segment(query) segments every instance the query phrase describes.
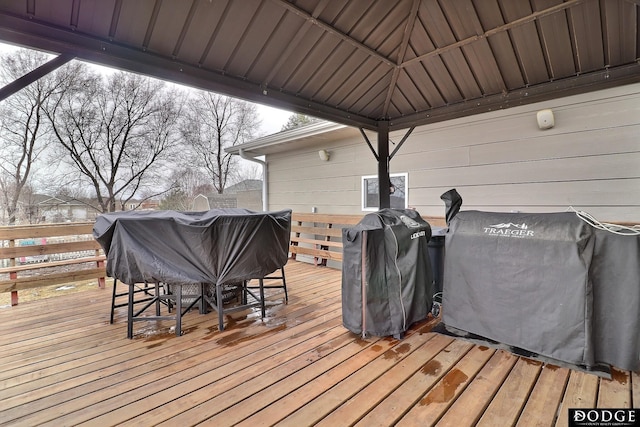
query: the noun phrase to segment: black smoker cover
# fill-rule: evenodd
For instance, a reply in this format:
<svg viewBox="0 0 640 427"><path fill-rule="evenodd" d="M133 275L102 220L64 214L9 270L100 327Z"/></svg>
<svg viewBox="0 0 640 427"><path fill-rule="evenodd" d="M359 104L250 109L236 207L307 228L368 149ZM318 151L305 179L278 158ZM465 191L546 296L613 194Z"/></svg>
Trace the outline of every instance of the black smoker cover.
<svg viewBox="0 0 640 427"><path fill-rule="evenodd" d="M502 343L555 359L579 365L593 366L594 352L592 338L593 310L593 289L589 271L594 250L595 237L591 227L570 212L541 214L462 211L451 219L445 242L445 261L443 303L443 322L446 326L469 332Z"/></svg>
<svg viewBox="0 0 640 427"><path fill-rule="evenodd" d="M415 322L426 318L431 309L433 297L433 281L428 250L428 243L431 236L431 226L414 210L383 209L377 212L366 215L355 227L343 229L342 298L343 325L352 332L364 335L370 334L378 336L401 335Z"/></svg>
<svg viewBox="0 0 640 427"><path fill-rule="evenodd" d="M97 219L92 233L103 248L107 257L107 274L127 284L158 281L178 285L197 283L221 284L252 278L261 278L284 266L287 262L291 223L291 210L268 212L256 212L244 209L218 209L202 212L150 211L130 211L102 214Z"/></svg>

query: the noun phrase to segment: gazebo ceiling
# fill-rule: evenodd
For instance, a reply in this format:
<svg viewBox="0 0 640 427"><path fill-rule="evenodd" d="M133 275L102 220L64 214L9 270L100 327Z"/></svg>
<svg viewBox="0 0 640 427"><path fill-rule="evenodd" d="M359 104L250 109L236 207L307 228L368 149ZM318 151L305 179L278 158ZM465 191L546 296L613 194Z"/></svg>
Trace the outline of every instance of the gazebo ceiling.
<svg viewBox="0 0 640 427"><path fill-rule="evenodd" d="M640 0L207 0L0 0L0 40L140 73L342 123L375 130L382 120L393 130L640 81Z"/></svg>

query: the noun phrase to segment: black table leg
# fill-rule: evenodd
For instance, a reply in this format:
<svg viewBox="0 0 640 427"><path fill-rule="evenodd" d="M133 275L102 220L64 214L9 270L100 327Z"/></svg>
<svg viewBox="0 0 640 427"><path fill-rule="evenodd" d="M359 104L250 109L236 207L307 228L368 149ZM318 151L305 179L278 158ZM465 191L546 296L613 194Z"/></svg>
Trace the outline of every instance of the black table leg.
<svg viewBox="0 0 640 427"><path fill-rule="evenodd" d="M264 290L264 281L261 277L259 280L260 293L261 307L261 311L262 319L264 319L266 315L265 301Z"/></svg>
<svg viewBox="0 0 640 427"><path fill-rule="evenodd" d="M175 287L177 291L176 300L176 332L175 330L176 336L181 336L182 333L181 328L182 306L182 287L183 286L179 285Z"/></svg>
<svg viewBox="0 0 640 427"><path fill-rule="evenodd" d="M127 338L131 339L133 336L133 310L134 300L133 302L134 296L134 285L129 285L128 306L128 310L127 333Z"/></svg>
<svg viewBox="0 0 640 427"><path fill-rule="evenodd" d="M217 301L216 301L218 309L219 325L219 330L222 331L224 330L224 318L223 314L222 285L218 284L216 284L216 297Z"/></svg>

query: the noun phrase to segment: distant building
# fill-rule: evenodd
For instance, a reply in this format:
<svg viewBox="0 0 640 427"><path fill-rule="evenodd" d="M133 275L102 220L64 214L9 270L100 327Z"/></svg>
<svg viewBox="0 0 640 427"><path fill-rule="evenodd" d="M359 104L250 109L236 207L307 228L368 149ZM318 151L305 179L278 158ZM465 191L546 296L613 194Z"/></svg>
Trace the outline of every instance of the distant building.
<svg viewBox="0 0 640 427"><path fill-rule="evenodd" d="M211 209L242 208L258 211L262 211L262 180L257 180L249 179L236 184L225 189L223 194L212 193L204 195L202 194L195 195L192 205L192 210L199 211Z"/></svg>
<svg viewBox="0 0 640 427"><path fill-rule="evenodd" d="M56 223L67 222L90 221L95 219L99 212L95 202L89 199L80 199L64 196L52 196L41 194L33 194L27 203L21 203L18 221L22 223Z"/></svg>
<svg viewBox="0 0 640 427"><path fill-rule="evenodd" d="M134 210L154 210L158 209L160 201L153 199L138 200L140 199L133 199L125 203L122 207L122 211L127 210L125 211Z"/></svg>

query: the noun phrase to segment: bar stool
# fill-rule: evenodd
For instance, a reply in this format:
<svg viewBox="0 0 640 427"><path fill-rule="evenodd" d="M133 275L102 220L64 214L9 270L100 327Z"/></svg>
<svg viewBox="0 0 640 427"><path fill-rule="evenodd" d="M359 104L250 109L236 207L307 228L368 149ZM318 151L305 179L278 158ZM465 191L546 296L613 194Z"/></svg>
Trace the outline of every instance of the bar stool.
<svg viewBox="0 0 640 427"><path fill-rule="evenodd" d="M258 278L258 285L249 286L247 281L244 282L243 291L243 303L247 305L247 298L248 294L252 296L256 300L260 301L262 318L266 317L266 308L264 294L264 289L283 289L285 296L285 304L288 303L288 297L284 267L282 267L278 276L276 271L262 278ZM264 280L272 281L277 280L281 281L281 284L264 285ZM259 298L250 290L252 289L259 289Z"/></svg>
<svg viewBox="0 0 640 427"><path fill-rule="evenodd" d="M113 323L115 308L127 306L127 338L133 338L133 322L138 321L161 320L175 320L175 333L178 337L182 335L182 317L200 301L200 311L203 312L204 308L202 295L204 294L204 284L198 284L198 293L191 295L183 295L181 285L175 285L170 287L166 284L158 282L128 285L128 290L125 292L117 292L117 279L114 280L110 323ZM155 306L155 316L142 316L140 315L153 305ZM183 298L189 298L193 300L190 304L183 308ZM167 306L168 315L161 315L161 305ZM116 302L116 298L127 296L127 302ZM144 293L142 298L135 298L138 293ZM145 304L140 308L135 311L135 305ZM175 314L171 314L175 305Z"/></svg>
<svg viewBox="0 0 640 427"><path fill-rule="evenodd" d="M264 293L264 289L280 288L284 290L285 298L285 303L288 303L288 297L284 267L282 267L279 274L275 272L260 278L254 278L259 281L257 285L249 285L249 279L242 281L241 286L241 305L236 307L225 309L223 305L223 288L224 284L215 286L215 299L209 298L205 298L209 305L218 313L219 328L220 332L224 330L224 313L242 310L260 304L262 318L266 317L266 305ZM280 280L282 284L271 284L265 285L264 281L270 281L273 280ZM248 304L248 298L249 295L255 299L256 303ZM259 295L254 292L255 289L259 290Z"/></svg>
<svg viewBox="0 0 640 427"><path fill-rule="evenodd" d="M117 290L117 279L114 278L113 285L112 299L110 317L110 324L113 324L114 320L114 314L115 308L126 307L129 305L129 288L125 291L119 292ZM133 293L135 295L143 292L144 297L133 301L133 305L146 302L153 301L155 297L155 284L146 282L143 284L136 284L135 283ZM116 302L117 298L126 297L128 298L123 302ZM160 309L158 305L157 310L157 316Z"/></svg>

